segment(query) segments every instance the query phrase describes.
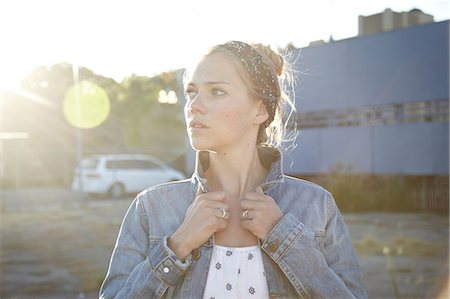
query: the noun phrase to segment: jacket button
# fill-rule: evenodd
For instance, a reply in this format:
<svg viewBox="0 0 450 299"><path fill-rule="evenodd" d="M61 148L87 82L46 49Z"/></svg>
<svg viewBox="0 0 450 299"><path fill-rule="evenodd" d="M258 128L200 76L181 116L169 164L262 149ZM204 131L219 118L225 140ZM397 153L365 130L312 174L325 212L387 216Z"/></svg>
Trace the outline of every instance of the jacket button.
<svg viewBox="0 0 450 299"><path fill-rule="evenodd" d="M163 272L167 274L167 273L171 272L170 271L168 267L164 267L163 270Z"/></svg>
<svg viewBox="0 0 450 299"><path fill-rule="evenodd" d="M197 248L193 250L192 253L192 258L193 260L197 260L199 259L201 255L201 250L200 252L199 248Z"/></svg>
<svg viewBox="0 0 450 299"><path fill-rule="evenodd" d="M279 244L278 240L276 240L274 241L270 243L269 242L268 248L271 253L273 253L277 251Z"/></svg>

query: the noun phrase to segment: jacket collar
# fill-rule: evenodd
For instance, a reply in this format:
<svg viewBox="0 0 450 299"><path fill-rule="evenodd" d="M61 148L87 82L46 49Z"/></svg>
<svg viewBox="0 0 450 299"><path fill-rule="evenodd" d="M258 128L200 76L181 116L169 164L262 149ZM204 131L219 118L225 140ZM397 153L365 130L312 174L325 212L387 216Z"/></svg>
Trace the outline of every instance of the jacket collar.
<svg viewBox="0 0 450 299"><path fill-rule="evenodd" d="M263 184L261 186L264 192L268 191L271 188L277 183L280 183L284 181L282 167L282 157L281 153L279 149L271 146L258 146L258 154L261 162L265 168L269 169L267 177ZM204 192L208 192L209 190L206 180L204 176L204 171L208 169L209 165L209 152L205 151L196 151L196 162L195 171L191 179L191 181L194 185L196 191L199 185Z"/></svg>

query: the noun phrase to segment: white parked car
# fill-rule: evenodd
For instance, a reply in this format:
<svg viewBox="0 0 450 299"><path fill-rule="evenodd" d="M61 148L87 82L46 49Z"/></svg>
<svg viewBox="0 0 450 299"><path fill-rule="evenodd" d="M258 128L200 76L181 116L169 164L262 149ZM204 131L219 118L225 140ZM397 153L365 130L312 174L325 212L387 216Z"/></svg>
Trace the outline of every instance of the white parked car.
<svg viewBox="0 0 450 299"><path fill-rule="evenodd" d="M113 197L117 198L122 196L126 193L134 193L139 192L150 186L161 183L177 180L186 178L183 173L168 166L159 160L149 155L119 154L114 155L97 155L84 158L81 162L81 168L82 180L80 185L80 166L76 167L72 184L72 190L78 192L82 191L89 194L108 194Z"/></svg>

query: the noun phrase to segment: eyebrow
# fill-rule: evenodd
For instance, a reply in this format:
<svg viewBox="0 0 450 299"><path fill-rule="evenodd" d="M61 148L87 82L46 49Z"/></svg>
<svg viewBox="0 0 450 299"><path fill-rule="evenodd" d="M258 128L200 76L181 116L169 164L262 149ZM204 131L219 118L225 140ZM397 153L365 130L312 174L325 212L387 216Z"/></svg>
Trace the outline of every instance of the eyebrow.
<svg viewBox="0 0 450 299"><path fill-rule="evenodd" d="M208 81L204 82L204 85L213 85L222 84L231 85L231 84L225 81ZM188 86L195 86L196 84L192 82L191 82L186 85Z"/></svg>

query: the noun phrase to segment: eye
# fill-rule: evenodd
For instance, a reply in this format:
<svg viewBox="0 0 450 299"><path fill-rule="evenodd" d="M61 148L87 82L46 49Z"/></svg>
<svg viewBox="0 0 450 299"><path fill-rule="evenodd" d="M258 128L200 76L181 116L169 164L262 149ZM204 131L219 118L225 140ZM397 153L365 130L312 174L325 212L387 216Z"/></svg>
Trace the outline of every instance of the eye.
<svg viewBox="0 0 450 299"><path fill-rule="evenodd" d="M218 96L222 96L226 94L225 91L222 90L217 88L213 88L211 92L212 92L213 95Z"/></svg>

